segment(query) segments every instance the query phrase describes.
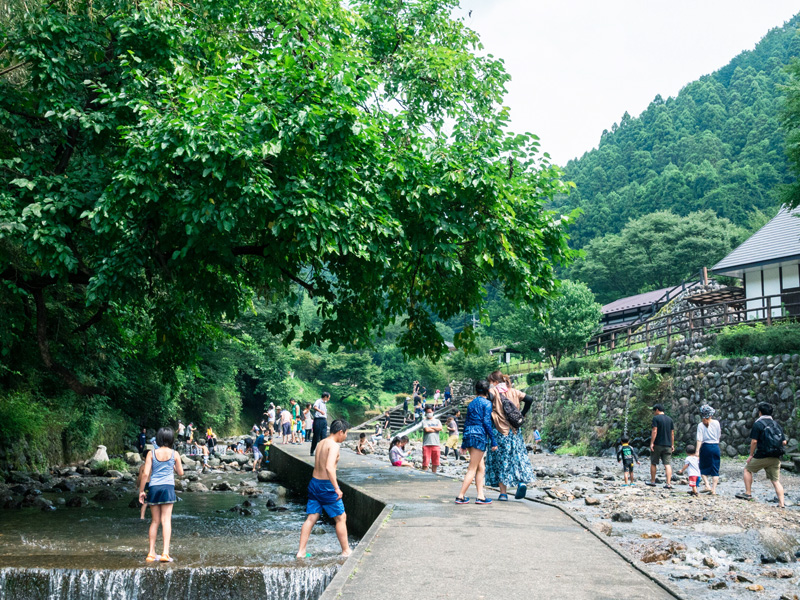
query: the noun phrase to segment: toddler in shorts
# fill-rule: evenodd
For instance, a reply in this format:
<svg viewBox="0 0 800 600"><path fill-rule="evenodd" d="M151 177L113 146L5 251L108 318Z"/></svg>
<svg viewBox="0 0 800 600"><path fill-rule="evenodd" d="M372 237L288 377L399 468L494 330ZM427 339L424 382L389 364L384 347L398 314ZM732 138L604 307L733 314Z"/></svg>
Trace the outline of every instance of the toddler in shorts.
<svg viewBox="0 0 800 600"><path fill-rule="evenodd" d="M687 445L686 450L687 456L684 462L684 467L677 473L680 474L687 472L690 489L689 494L697 496L698 495L697 484L701 474L699 466L699 457L695 455L695 445Z"/></svg>

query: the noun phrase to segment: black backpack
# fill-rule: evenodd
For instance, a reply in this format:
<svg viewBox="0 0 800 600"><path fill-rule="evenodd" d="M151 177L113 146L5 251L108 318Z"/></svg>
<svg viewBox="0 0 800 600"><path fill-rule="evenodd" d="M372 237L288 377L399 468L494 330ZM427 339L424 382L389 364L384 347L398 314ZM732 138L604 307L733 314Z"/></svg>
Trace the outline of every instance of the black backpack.
<svg viewBox="0 0 800 600"><path fill-rule="evenodd" d="M500 394L501 405L502 405L505 416L512 428L518 430L522 425L524 421L524 417L519 409L504 395Z"/></svg>
<svg viewBox="0 0 800 600"><path fill-rule="evenodd" d="M778 458L783 456L784 452L784 434L779 424L771 419L766 419L764 429L759 443L761 452L768 457Z"/></svg>

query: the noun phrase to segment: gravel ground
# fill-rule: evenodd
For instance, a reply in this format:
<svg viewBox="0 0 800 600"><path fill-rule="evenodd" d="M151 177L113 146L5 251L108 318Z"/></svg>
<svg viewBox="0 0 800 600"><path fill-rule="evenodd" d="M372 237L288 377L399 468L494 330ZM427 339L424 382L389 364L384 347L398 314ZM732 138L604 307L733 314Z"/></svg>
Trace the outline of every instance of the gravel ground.
<svg viewBox="0 0 800 600"><path fill-rule="evenodd" d="M741 460L723 460L718 494L690 498L685 478L676 476L673 490L665 490L663 467L659 469L656 488L645 486L644 481L649 479L649 460L635 467L636 483L630 487L623 487L622 469L614 459L531 454L531 459L537 478L529 487L528 498L541 498L563 506L588 521L595 530L609 537L609 541L639 560L644 567L668 579L689 598L743 598L800 599L800 569L795 556L800 548L800 477L782 470L781 477L786 493L786 510L778 507L773 488L761 472L755 477L752 502L735 499L735 494L743 491ZM461 479L466 469L466 460L443 459L440 474ZM421 446L411 442L409 459L419 467L421 463ZM388 454L388 443L382 442L374 451L380 455ZM675 458L674 464L679 467L683 462Z"/></svg>

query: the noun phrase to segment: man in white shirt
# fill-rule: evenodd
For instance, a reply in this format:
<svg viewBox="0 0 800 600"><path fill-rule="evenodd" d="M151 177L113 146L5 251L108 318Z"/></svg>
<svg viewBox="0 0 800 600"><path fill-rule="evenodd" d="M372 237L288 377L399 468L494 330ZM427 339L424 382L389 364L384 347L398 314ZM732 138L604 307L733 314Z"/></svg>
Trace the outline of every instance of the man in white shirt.
<svg viewBox="0 0 800 600"><path fill-rule="evenodd" d="M315 450L318 443L327 437L327 403L330 399L330 394L324 391L322 395L314 404L312 408L313 417L314 417L312 428L312 439L310 451L311 456L314 456Z"/></svg>
<svg viewBox="0 0 800 600"><path fill-rule="evenodd" d="M274 435L275 431L275 419L276 417L274 404L270 404L270 406L267 412L269 433Z"/></svg>

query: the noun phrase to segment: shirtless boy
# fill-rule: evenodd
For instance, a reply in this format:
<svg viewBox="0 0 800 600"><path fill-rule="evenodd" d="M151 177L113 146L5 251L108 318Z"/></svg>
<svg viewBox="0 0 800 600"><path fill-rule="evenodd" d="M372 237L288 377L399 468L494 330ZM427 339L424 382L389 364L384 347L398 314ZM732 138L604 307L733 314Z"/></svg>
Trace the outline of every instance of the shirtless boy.
<svg viewBox="0 0 800 600"><path fill-rule="evenodd" d="M316 523L324 509L328 516L334 520L336 533L342 549L341 556L350 556L350 551L347 533L346 516L342 499L343 494L338 484L336 473L340 452L340 445L346 438L349 425L346 421L338 419L331 424L329 436L318 444L315 454L315 465L308 489L307 518L301 529L300 546L296 558L305 558L309 556L306 551L307 542L313 527Z"/></svg>

